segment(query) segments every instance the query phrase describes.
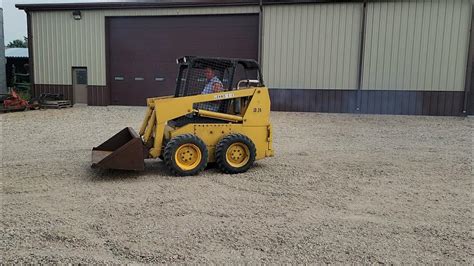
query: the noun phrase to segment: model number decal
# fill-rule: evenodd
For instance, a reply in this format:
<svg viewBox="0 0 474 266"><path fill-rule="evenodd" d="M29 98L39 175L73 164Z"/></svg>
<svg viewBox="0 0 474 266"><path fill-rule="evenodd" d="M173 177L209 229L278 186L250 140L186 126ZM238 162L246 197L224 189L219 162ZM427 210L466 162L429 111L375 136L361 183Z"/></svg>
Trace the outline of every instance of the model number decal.
<svg viewBox="0 0 474 266"><path fill-rule="evenodd" d="M234 93L224 93L226 94L222 94L214 96L214 98L218 100L219 99L226 99L231 98L235 96Z"/></svg>

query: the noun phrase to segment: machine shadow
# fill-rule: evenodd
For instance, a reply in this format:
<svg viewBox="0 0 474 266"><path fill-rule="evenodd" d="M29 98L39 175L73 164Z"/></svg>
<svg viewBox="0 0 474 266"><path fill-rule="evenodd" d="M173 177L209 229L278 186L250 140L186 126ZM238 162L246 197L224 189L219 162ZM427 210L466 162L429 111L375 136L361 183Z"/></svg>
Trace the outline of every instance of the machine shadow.
<svg viewBox="0 0 474 266"><path fill-rule="evenodd" d="M145 162L145 171L125 170L109 169L93 168L89 168L88 172L90 181L108 181L131 180L137 180L142 177L149 176L155 176L158 178L168 179L173 176L170 175L165 165L162 160L146 159Z"/></svg>

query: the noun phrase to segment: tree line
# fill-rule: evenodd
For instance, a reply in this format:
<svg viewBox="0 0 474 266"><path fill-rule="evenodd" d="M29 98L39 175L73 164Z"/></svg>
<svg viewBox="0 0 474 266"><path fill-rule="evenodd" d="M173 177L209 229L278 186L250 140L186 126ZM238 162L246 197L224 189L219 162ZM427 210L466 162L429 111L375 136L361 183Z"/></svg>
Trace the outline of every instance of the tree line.
<svg viewBox="0 0 474 266"><path fill-rule="evenodd" d="M26 37L24 37L23 40L19 39L14 40L8 43L6 47L9 48L28 48L28 38Z"/></svg>

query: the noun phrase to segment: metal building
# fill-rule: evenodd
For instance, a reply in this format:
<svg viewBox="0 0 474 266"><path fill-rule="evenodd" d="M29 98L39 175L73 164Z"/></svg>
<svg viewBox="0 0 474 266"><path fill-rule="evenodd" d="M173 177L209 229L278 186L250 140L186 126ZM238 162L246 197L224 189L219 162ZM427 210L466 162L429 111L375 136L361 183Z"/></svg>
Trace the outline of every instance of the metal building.
<svg viewBox="0 0 474 266"><path fill-rule="evenodd" d="M75 102L83 102L92 105L143 105L145 97L167 95L173 93L176 74L175 58L185 55L220 56L253 58L259 60L262 66L264 79L271 92L273 110L292 111L436 115L462 115L473 110L468 108L473 105L470 91L472 87L474 43L471 32L474 20L472 0L416 0L358 1L284 0L280 1L262 0L206 1L190 0L125 3L47 4L23 4L16 7L27 11L30 59L35 93L48 92L59 92Z"/></svg>

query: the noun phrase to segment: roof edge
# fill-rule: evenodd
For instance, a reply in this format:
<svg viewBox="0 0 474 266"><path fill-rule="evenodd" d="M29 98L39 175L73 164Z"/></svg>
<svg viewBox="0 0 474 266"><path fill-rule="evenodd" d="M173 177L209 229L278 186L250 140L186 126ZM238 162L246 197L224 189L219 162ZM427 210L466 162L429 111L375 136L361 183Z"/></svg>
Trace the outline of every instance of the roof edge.
<svg viewBox="0 0 474 266"><path fill-rule="evenodd" d="M16 4L15 7L21 10L27 11L49 11L72 10L117 9L128 9L151 8L189 7L205 7L228 6L238 6L261 5L293 4L316 3L349 3L369 1L376 1L374 0L209 0L205 1L201 0L163 0L159 1L143 0L138 0L134 2L120 2L70 3L28 4Z"/></svg>
<svg viewBox="0 0 474 266"><path fill-rule="evenodd" d="M110 2L88 3L74 3L42 4L16 4L15 7L21 10L28 11L39 11L70 10L74 10L78 9L83 10L108 9L127 9L150 8L184 7L200 7L223 6L232 6L255 5L259 5L259 0L231 0L233 1L225 0L218 1L218 0L202 2L204 1L187 1L172 1L150 2Z"/></svg>

